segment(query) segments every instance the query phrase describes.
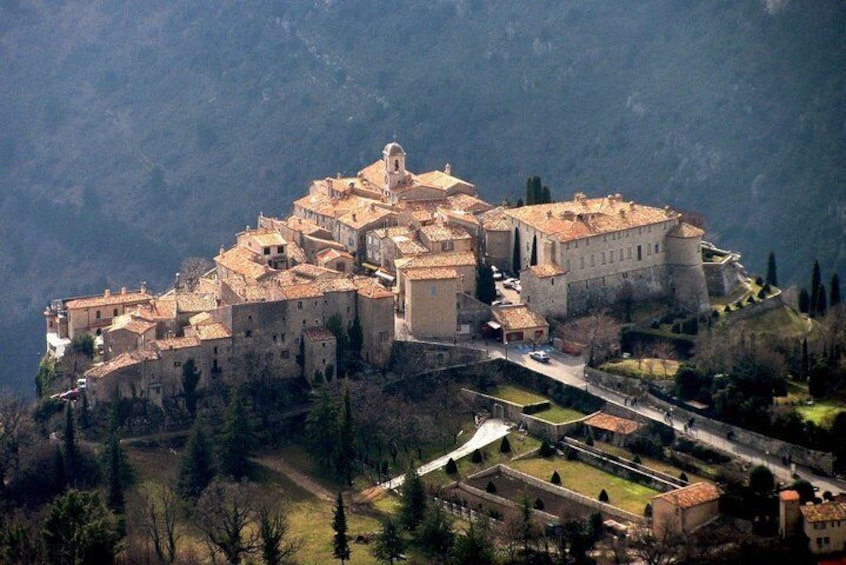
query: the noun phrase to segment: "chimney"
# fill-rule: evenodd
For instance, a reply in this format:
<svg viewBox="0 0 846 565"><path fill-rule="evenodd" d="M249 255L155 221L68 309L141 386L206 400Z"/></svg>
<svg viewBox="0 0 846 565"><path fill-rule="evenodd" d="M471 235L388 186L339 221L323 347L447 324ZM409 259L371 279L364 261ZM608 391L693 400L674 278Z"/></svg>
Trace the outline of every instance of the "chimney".
<svg viewBox="0 0 846 565"><path fill-rule="evenodd" d="M354 211L352 214L352 219L353 221L357 221L356 217L356 213Z"/></svg>
<svg viewBox="0 0 846 565"><path fill-rule="evenodd" d="M552 217L552 211L547 209L546 214L547 219L551 219Z"/></svg>
<svg viewBox="0 0 846 565"><path fill-rule="evenodd" d="M123 295L127 294L127 288L124 286L122 286L121 289L121 295Z"/></svg>
<svg viewBox="0 0 846 565"><path fill-rule="evenodd" d="M147 285L146 281L142 281L140 286L140 290L142 294L146 294L147 290Z"/></svg>
<svg viewBox="0 0 846 565"><path fill-rule="evenodd" d="M448 162L445 166L444 171L447 175L451 175L452 173L451 165Z"/></svg>
<svg viewBox="0 0 846 565"><path fill-rule="evenodd" d="M110 289L106 288L104 292L104 297L110 297L111 294Z"/></svg>

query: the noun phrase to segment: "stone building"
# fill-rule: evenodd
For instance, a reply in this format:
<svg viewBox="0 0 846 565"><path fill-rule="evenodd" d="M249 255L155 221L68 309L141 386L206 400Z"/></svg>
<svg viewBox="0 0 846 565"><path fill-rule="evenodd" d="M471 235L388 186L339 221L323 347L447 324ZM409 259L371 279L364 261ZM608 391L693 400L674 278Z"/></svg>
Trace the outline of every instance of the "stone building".
<svg viewBox="0 0 846 565"><path fill-rule="evenodd" d="M668 529L675 533L683 535L688 534L715 518L719 515L719 500L721 493L717 487L708 483L700 482L652 497L652 528L656 537L661 538Z"/></svg>
<svg viewBox="0 0 846 565"><path fill-rule="evenodd" d="M459 289L459 278L455 269L445 268L433 268L431 269L416 269L407 272L404 277L405 321L411 334L417 337L447 339L454 338L457 330L457 293Z"/></svg>
<svg viewBox="0 0 846 565"><path fill-rule="evenodd" d="M337 339L333 333L324 327L316 327L303 330L304 349L304 375L311 383L329 382L334 379L337 374Z"/></svg>
<svg viewBox="0 0 846 565"><path fill-rule="evenodd" d="M501 327L503 343L510 344L522 343L535 344L543 344L549 342L549 324L544 318L524 305L512 305L491 308L493 321Z"/></svg>
<svg viewBox="0 0 846 565"><path fill-rule="evenodd" d="M821 554L846 551L846 503L834 500L815 504L806 504L799 507L801 514L802 530L808 541L809 550L815 554Z"/></svg>
<svg viewBox="0 0 846 565"><path fill-rule="evenodd" d="M566 271L557 264L546 264L529 267L520 272L520 279L522 288L521 298L524 303L543 317L553 317L562 318L567 315Z"/></svg>

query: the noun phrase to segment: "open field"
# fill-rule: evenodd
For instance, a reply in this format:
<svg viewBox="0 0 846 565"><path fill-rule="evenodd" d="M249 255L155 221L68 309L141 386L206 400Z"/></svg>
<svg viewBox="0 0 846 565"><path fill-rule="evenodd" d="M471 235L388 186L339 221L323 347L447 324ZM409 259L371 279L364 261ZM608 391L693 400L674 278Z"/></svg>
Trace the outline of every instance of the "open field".
<svg viewBox="0 0 846 565"><path fill-rule="evenodd" d="M651 498L661 492L610 474L578 461L568 461L562 457L546 458L537 457L514 461L509 466L543 480L549 481L554 471L558 471L562 486L596 500L604 488L609 496L609 503L635 514L642 515L646 504L650 502Z"/></svg>
<svg viewBox="0 0 846 565"><path fill-rule="evenodd" d="M796 411L805 419L823 427L829 427L837 414L846 411L846 404L838 400L823 400L821 401L816 401L811 405L801 405L796 407Z"/></svg>

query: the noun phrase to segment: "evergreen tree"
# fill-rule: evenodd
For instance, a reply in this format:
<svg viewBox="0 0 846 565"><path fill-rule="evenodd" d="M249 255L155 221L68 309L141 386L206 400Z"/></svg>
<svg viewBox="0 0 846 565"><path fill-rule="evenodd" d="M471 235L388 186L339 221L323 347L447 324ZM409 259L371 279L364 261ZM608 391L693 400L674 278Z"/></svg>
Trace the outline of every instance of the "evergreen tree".
<svg viewBox="0 0 846 565"><path fill-rule="evenodd" d="M247 475L249 471L249 456L253 444L252 435L243 404L242 398L239 390L234 390L225 415L223 430L219 442L219 471L222 476L229 479L239 480Z"/></svg>
<svg viewBox="0 0 846 565"><path fill-rule="evenodd" d="M503 436L500 446L500 452L503 453L509 453L511 452L511 448L510 443L507 436Z"/></svg>
<svg viewBox="0 0 846 565"><path fill-rule="evenodd" d="M359 317L356 315L353 319L348 331L348 338L350 351L354 358L360 358L364 340L363 331Z"/></svg>
<svg viewBox="0 0 846 565"><path fill-rule="evenodd" d="M196 411L198 396L196 390L201 374L193 358L190 358L182 364L182 382L183 394L186 408L188 411L193 422L196 415Z"/></svg>
<svg viewBox="0 0 846 565"><path fill-rule="evenodd" d="M541 203L542 196L541 179L537 176L532 176L527 179L526 188L526 205L532 205Z"/></svg>
<svg viewBox="0 0 846 565"><path fill-rule="evenodd" d="M492 565L495 561L495 550L490 538L489 527L486 521L475 520L471 522L467 530L456 538L454 546L454 557L452 562L456 565Z"/></svg>
<svg viewBox="0 0 846 565"><path fill-rule="evenodd" d="M350 353L350 345L348 337L348 333L344 328L342 319L339 314L334 314L326 320L325 326L336 338L336 345L337 359L339 371L339 375L343 374L348 365Z"/></svg>
<svg viewBox="0 0 846 565"><path fill-rule="evenodd" d="M774 253L770 251L768 256L767 269L766 279L766 283L773 287L777 287L778 286L776 261Z"/></svg>
<svg viewBox="0 0 846 565"><path fill-rule="evenodd" d="M97 492L71 490L56 499L48 508L42 529L42 537L45 562L53 564L84 565L96 565L114 562L120 537L118 523L114 515L104 507Z"/></svg>
<svg viewBox="0 0 846 565"><path fill-rule="evenodd" d="M821 282L821 277L819 263L815 260L813 267L810 290L809 313L811 317L816 317L817 313L816 309L819 303L819 293Z"/></svg>
<svg viewBox="0 0 846 565"><path fill-rule="evenodd" d="M382 523L382 528L373 541L371 548L371 553L377 560L390 563L392 565L397 560L401 558L406 546L405 541L396 522L393 519L389 518Z"/></svg>
<svg viewBox="0 0 846 565"><path fill-rule="evenodd" d="M348 386L344 394L344 407L342 417L340 424L340 441L338 457L338 468L339 476L345 480L349 485L352 481L352 470L356 455L355 444L355 433L353 416L352 413Z"/></svg>
<svg viewBox="0 0 846 565"><path fill-rule="evenodd" d="M477 266L476 279L476 298L480 301L486 304L490 304L496 299L496 291L495 282L493 276L493 272L490 266L480 262Z"/></svg>
<svg viewBox="0 0 846 565"><path fill-rule="evenodd" d="M548 186L543 186L542 190L541 203L545 204L553 202L552 201L551 192Z"/></svg>
<svg viewBox="0 0 846 565"><path fill-rule="evenodd" d="M561 484L561 479L559 474L557 470L555 471L554 471L551 477L550 481L552 484L559 485Z"/></svg>
<svg viewBox="0 0 846 565"><path fill-rule="evenodd" d="M807 290L804 287L800 289L798 297L798 308L801 313L806 314L810 314L810 297Z"/></svg>
<svg viewBox="0 0 846 565"><path fill-rule="evenodd" d="M537 239L536 235L533 236L531 251L530 260L530 266L535 266L538 262Z"/></svg>
<svg viewBox="0 0 846 565"><path fill-rule="evenodd" d="M446 464L445 468L445 472L449 475L451 475L457 473L458 469L457 470L457 465L453 458L449 458Z"/></svg>
<svg viewBox="0 0 846 565"><path fill-rule="evenodd" d="M770 469L763 465L757 465L751 469L749 477L749 486L754 492L762 494L771 492L775 487L775 477Z"/></svg>
<svg viewBox="0 0 846 565"><path fill-rule="evenodd" d="M523 199L519 197L515 205L515 208L521 208L525 205Z"/></svg>
<svg viewBox="0 0 846 565"><path fill-rule="evenodd" d="M520 233L518 228L515 228L514 235L514 243L512 259L512 272L518 277L522 267L521 248Z"/></svg>
<svg viewBox="0 0 846 565"><path fill-rule="evenodd" d="M181 462L177 485L178 492L183 498L196 500L213 478L215 473L212 457L212 450L203 428L203 424L198 420L193 426L186 447L186 452Z"/></svg>
<svg viewBox="0 0 846 565"><path fill-rule="evenodd" d="M838 273L834 273L831 278L829 292L830 293L829 306L832 310L841 304L840 285Z"/></svg>
<svg viewBox="0 0 846 565"><path fill-rule="evenodd" d="M598 500L601 502L608 503L609 501L609 497L605 489L602 489L600 493L599 492Z"/></svg>
<svg viewBox="0 0 846 565"><path fill-rule="evenodd" d="M400 523L404 529L411 531L415 530L422 521L426 511L427 505L427 498L425 486L416 469L413 467L406 473L404 482L401 489L402 497L399 517Z"/></svg>
<svg viewBox="0 0 846 565"><path fill-rule="evenodd" d="M347 527L344 506L342 496L338 491L334 513L332 526L335 533L333 539L333 556L341 561L342 565L350 558L351 551L347 537Z"/></svg>
<svg viewBox="0 0 846 565"><path fill-rule="evenodd" d="M125 503L122 476L122 452L117 433L112 433L108 448L108 477L109 481L108 502L109 508L116 513L121 514L125 508Z"/></svg>
<svg viewBox="0 0 846 565"><path fill-rule="evenodd" d="M816 315L819 317L825 316L827 309L827 298L825 286L820 283L817 295Z"/></svg>
<svg viewBox="0 0 846 565"><path fill-rule="evenodd" d="M71 486L76 485L76 474L78 458L78 449L75 437L75 425L72 404L71 402L65 402L65 409L66 416L64 434L64 470L66 479Z"/></svg>
<svg viewBox="0 0 846 565"><path fill-rule="evenodd" d="M339 434L339 416L338 409L325 386L319 388L319 395L317 401L307 417L305 430L308 440L308 448L320 461L324 466L329 467L332 462L332 458L335 451Z"/></svg>
<svg viewBox="0 0 846 565"><path fill-rule="evenodd" d="M451 518L444 511L439 505L433 505L427 512L418 530L416 538L418 544L425 555L431 559L436 559L440 562L446 562L455 540L455 535Z"/></svg>

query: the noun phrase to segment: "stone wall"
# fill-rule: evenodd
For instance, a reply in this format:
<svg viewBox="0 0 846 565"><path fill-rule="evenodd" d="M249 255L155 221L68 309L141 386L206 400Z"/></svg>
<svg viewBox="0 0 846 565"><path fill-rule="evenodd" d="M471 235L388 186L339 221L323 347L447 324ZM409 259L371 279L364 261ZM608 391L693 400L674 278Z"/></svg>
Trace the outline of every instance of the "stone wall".
<svg viewBox="0 0 846 565"><path fill-rule="evenodd" d="M391 353L390 369L397 374L404 376L416 375L452 367L469 365L484 362L487 358L485 350L430 342L408 341L395 341Z"/></svg>

